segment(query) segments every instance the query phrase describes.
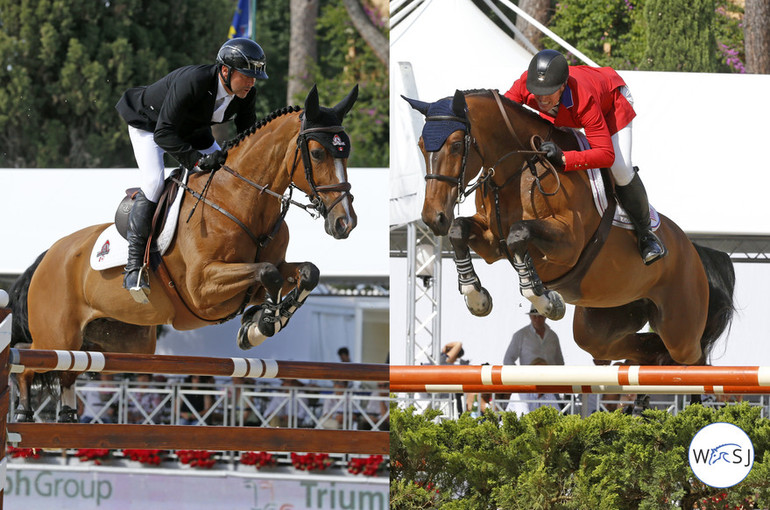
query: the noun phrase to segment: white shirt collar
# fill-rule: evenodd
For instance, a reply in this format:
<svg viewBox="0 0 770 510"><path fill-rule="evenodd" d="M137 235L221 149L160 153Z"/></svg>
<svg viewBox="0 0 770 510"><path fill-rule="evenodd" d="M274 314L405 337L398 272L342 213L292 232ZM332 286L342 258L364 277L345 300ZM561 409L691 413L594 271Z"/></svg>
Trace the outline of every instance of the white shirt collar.
<svg viewBox="0 0 770 510"><path fill-rule="evenodd" d="M219 123L223 121L225 111L229 105L234 96L227 93L223 84L221 78L217 77L217 94L215 100L215 108L217 103L220 99L225 98L221 105L212 112L212 122Z"/></svg>
<svg viewBox="0 0 770 510"><path fill-rule="evenodd" d="M218 75L217 80L217 92L215 100L220 98L225 97L225 103L229 103L233 96L228 94L227 93L220 77Z"/></svg>

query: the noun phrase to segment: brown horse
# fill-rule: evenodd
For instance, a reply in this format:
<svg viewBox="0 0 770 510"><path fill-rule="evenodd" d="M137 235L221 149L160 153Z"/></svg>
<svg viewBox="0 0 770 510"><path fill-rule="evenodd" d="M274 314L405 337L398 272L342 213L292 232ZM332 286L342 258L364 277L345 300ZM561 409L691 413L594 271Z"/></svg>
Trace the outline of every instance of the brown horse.
<svg viewBox="0 0 770 510"><path fill-rule="evenodd" d="M425 200L421 218L437 236L448 235L455 253L460 290L470 311L479 317L488 314L493 304L472 266L470 248L488 263L507 257L519 275L521 293L548 318L559 319L564 315L564 301L575 305L573 332L577 343L597 360L628 360L637 364L704 363L714 342L730 323L733 312L734 270L730 258L722 252L694 245L674 222L662 216L658 234L670 251L667 257L650 266L645 266L639 256L633 231L612 226L595 208L586 171L556 172L539 151L539 141L552 140L564 150L579 150L575 134L556 128L548 121L491 90L456 92L455 96L431 104L404 98L427 118L420 144L427 167ZM453 207L475 190L476 212L472 217L454 217ZM609 208L614 211L615 202L608 173L604 174ZM637 333L647 322L655 333Z"/></svg>
<svg viewBox="0 0 770 510"><path fill-rule="evenodd" d="M228 151L225 165L215 173L191 175L186 185L175 238L162 258L161 269L166 268L169 277L161 278L161 271L152 272L149 304L137 304L122 286L122 267L98 271L92 269L88 259L95 241L108 224L91 226L59 240L22 275L11 290L13 317L12 345L25 343L36 349L97 350L109 352L155 353L157 325L169 324L182 331L222 322L239 315L248 305L256 305L245 311L238 337L239 347L246 349L257 345L283 327L319 281L319 270L311 262L293 263L284 260L290 233L284 220L292 189L299 188L312 202L306 206L325 218L325 232L338 239L345 239L357 223L347 180L347 159L337 152L349 141L341 124L357 98L357 86L334 108L320 107L316 87L309 92L303 110L292 106L276 111L222 147ZM61 422L74 420L75 396L71 386L77 373L61 373L62 403ZM28 390L34 374L26 370L19 379L20 399L17 420L33 419ZM49 385L59 375L46 374Z"/></svg>

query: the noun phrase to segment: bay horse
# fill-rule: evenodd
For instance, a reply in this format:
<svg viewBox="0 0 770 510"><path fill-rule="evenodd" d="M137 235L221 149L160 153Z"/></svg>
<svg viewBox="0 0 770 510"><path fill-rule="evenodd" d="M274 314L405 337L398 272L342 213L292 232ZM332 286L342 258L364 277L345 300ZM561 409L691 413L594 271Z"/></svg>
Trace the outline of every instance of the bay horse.
<svg viewBox="0 0 770 510"><path fill-rule="evenodd" d="M480 317L490 313L492 300L475 273L471 259L471 249L489 264L506 257L518 273L521 293L546 317L559 320L565 314L565 302L575 305L573 331L575 342L599 363L622 359L634 364L704 364L714 343L729 325L733 314L734 269L728 254L693 244L675 223L663 215L657 232L670 252L664 259L646 267L638 254L634 232L612 225L595 207L587 171L556 171L539 150L539 142L552 139L562 150L580 150L574 133L554 127L552 123L493 90L456 91L455 96L430 103L404 98L427 118L419 144L426 163L426 188L421 218L437 236L449 236L457 266L459 286L470 312ZM454 217L454 206L474 192L476 212L472 217ZM609 209L614 210L616 204L609 173L604 171ZM648 322L653 332L638 332Z"/></svg>
<svg viewBox="0 0 770 510"><path fill-rule="evenodd" d="M156 325L167 324L184 331L226 321L244 312L237 345L248 350L280 330L319 282L319 269L311 262L296 263L284 261L290 234L284 218L290 204L297 204L324 218L325 231L336 239L346 239L357 223L347 176L347 152L339 153L349 141L341 122L357 99L358 85L333 108L320 106L316 86L311 89L302 108L291 106L274 112L223 146L228 153L223 168L211 173L193 173L186 184L179 180L182 199L175 237L164 254L159 268L165 271L150 272L151 292L148 304L138 304L122 286L122 266L98 271L91 268L88 257L97 238L111 224L102 224L84 228L57 241L22 274L10 291L13 315L12 345L26 345L34 349L88 350L153 354L156 348ZM76 400L73 386L76 372L50 373L41 378L54 390L57 377L61 384L61 421L74 421ZM27 369L19 376L19 405L15 415L18 421L34 420L29 388L35 374ZM311 202L306 206L289 198L295 187L305 193Z"/></svg>

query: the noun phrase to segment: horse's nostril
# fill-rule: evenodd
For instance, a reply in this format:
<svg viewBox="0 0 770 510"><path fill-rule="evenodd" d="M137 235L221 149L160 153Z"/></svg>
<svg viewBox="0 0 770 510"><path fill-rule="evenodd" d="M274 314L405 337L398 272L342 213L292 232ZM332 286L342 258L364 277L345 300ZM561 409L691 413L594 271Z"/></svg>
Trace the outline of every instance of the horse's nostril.
<svg viewBox="0 0 770 510"><path fill-rule="evenodd" d="M343 234L347 231L349 224L348 220L345 218L339 218L336 223L337 227L337 231L338 233Z"/></svg>

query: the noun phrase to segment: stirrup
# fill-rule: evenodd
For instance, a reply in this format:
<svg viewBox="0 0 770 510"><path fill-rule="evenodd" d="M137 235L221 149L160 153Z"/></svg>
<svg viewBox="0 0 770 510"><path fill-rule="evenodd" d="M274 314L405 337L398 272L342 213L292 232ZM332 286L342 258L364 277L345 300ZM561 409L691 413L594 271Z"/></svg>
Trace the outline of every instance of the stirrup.
<svg viewBox="0 0 770 510"><path fill-rule="evenodd" d="M148 297L150 293L149 276L146 265L140 268L124 272L123 287L128 290L133 299L140 304L145 304L149 303Z"/></svg>
<svg viewBox="0 0 770 510"><path fill-rule="evenodd" d="M660 259L667 255L667 250L663 244L655 234L651 231L647 231L639 234L639 251L645 265L650 265Z"/></svg>

